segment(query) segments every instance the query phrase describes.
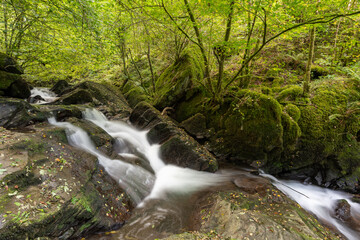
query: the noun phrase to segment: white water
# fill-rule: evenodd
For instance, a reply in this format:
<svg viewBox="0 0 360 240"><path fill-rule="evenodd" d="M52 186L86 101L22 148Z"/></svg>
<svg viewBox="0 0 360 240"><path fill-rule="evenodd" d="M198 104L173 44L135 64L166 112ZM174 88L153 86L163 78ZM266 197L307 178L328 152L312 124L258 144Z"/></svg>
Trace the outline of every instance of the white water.
<svg viewBox="0 0 360 240"><path fill-rule="evenodd" d="M351 213L354 218L359 220L360 214L360 204L356 203L351 200L351 194L339 191L324 188L312 185L306 185L296 181L284 180L279 180L272 176L267 174L260 174L263 176L268 178L272 180L274 185L280 190L298 203L302 207L306 210L314 214L321 220L332 225L338 229L344 236L351 240L356 240L360 239L360 232L357 232L344 225L343 223L333 217L335 214L334 210L338 200L344 199L350 204L351 208Z"/></svg>
<svg viewBox="0 0 360 240"><path fill-rule="evenodd" d="M105 169L120 185L140 208L152 199L167 199L181 195L187 195L214 186L227 182L235 175L232 172L220 174L207 173L165 164L161 159L159 155L159 145L151 145L146 138L147 131L139 131L123 122L117 121L108 121L104 115L96 110L87 109L83 114L85 119L89 120L103 129L110 135L118 141L119 145L117 150L118 156L128 159L145 158L149 163L155 175L146 170L140 166L130 164L118 159L112 160L97 150L86 132L79 128L65 122L56 122L54 118L49 119L50 123L67 129L69 143L98 157L100 163ZM322 188L310 185L306 185L293 181L280 181L270 175L262 174L265 177L272 179L275 186L297 202L305 209L313 213L320 219L334 226L350 240L360 239L359 233L351 229L332 217L334 214L334 207L337 200L342 199L346 199L351 206L351 210L354 217L359 218L360 214L360 205L351 201L351 195L345 193ZM146 219L139 219L133 223L140 221L144 222ZM169 209L165 211L172 211Z"/></svg>
<svg viewBox="0 0 360 240"><path fill-rule="evenodd" d="M98 157L100 163L105 169L123 188L129 194L137 205L143 200L158 199L164 199L174 195L180 195L189 194L229 181L233 174L216 174L198 171L165 164L159 156L159 145L155 144L151 145L146 138L147 131L139 131L123 122L117 121L108 121L102 113L94 109L87 109L83 114L85 119L90 121L102 128L111 136L121 143L122 148L116 150L119 156L126 158L140 158L144 157L149 163L156 175L154 175L140 166L130 164L118 159L112 160L97 150L86 132L79 128L67 122L58 122L53 118L49 118L49 123L67 129L67 134L70 144L88 152ZM130 149L136 149L135 153ZM138 205L143 207L143 204Z"/></svg>
<svg viewBox="0 0 360 240"><path fill-rule="evenodd" d="M58 98L55 93L51 91L47 88L33 88L31 91L31 96L29 97L34 97L38 95L42 97L45 101L39 100L36 102L34 103L41 104L52 102L58 99Z"/></svg>

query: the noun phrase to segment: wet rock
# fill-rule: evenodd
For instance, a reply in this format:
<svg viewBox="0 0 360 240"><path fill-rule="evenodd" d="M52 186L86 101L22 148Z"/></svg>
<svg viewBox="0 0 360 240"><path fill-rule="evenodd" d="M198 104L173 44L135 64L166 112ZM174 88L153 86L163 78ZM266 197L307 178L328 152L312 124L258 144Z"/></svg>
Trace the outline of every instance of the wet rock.
<svg viewBox="0 0 360 240"><path fill-rule="evenodd" d="M351 207L349 203L344 199L340 199L342 200L338 200L335 207L335 217L340 220L345 222L350 220L351 218Z"/></svg>
<svg viewBox="0 0 360 240"><path fill-rule="evenodd" d="M206 149L185 133L185 131L177 127L177 126L168 116L162 115L159 111L149 104L145 102L140 102L134 109L130 116L131 123L136 127L140 129L149 130L147 137L151 143L161 144L160 150L162 159L167 163L169 163L198 170L215 171L217 168L217 161Z"/></svg>
<svg viewBox="0 0 360 240"><path fill-rule="evenodd" d="M27 101L30 103L36 103L40 101L44 101L46 100L39 95L37 95L33 97L29 97Z"/></svg>
<svg viewBox="0 0 360 240"><path fill-rule="evenodd" d="M62 96L52 104L63 104L67 105L74 104L82 104L89 103L93 102L93 98L91 94L87 91L82 89L77 89L75 90L70 92Z"/></svg>
<svg viewBox="0 0 360 240"><path fill-rule="evenodd" d="M206 119L204 115L200 113L195 114L195 115L180 123L180 126L184 128L190 135L198 139L202 139L205 138L209 134L206 128Z"/></svg>
<svg viewBox="0 0 360 240"><path fill-rule="evenodd" d="M3 71L16 74L23 74L24 72L23 70L14 59L9 56L5 54L0 52L0 71Z"/></svg>
<svg viewBox="0 0 360 240"><path fill-rule="evenodd" d="M27 99L31 94L29 85L25 81L21 79L21 80L14 81L11 85L9 89L5 92L8 96L18 98Z"/></svg>
<svg viewBox="0 0 360 240"><path fill-rule="evenodd" d="M125 193L111 177L98 165L97 158L89 154L69 146L63 139L63 130L45 124L35 126L30 139L27 135L20 132L13 132L2 129L2 133L10 137L6 139L5 144L0 150L0 155L5 154L9 157L2 161L3 167L10 168L13 159L19 151L27 153L27 166L21 165L21 171L10 173L4 179L0 191L0 216L2 220L0 227L0 239L78 239L89 233L100 231L109 231L122 224L130 217L129 213L134 207ZM25 179L34 179L38 181L30 184ZM7 212L18 214L13 216Z"/></svg>
<svg viewBox="0 0 360 240"><path fill-rule="evenodd" d="M38 110L25 101L16 99L4 98L0 98L0 126L7 128L15 128L24 127L32 123L45 121L49 115Z"/></svg>
<svg viewBox="0 0 360 240"><path fill-rule="evenodd" d="M274 240L283 239L343 239L320 224L311 214L307 213L297 204L272 186L268 180L259 178L245 173L237 177L236 184L240 189L235 190L231 189L205 195L202 201L193 204L193 209L198 213L193 215L194 226L189 232L170 236L165 239L169 240L192 239L249 239L253 240L264 239ZM258 186L262 188L260 193L255 190Z"/></svg>
<svg viewBox="0 0 360 240"><path fill-rule="evenodd" d="M63 94L61 93L65 93L64 92L69 86L68 82L64 80L59 80L59 81L55 83L55 85L49 90L55 93L59 96Z"/></svg>

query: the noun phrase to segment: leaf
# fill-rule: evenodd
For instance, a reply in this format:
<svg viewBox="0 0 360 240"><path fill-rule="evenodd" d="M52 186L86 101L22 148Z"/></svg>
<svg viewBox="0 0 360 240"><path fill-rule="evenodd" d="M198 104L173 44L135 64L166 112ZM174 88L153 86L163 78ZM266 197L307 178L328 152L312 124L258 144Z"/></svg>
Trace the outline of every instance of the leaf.
<svg viewBox="0 0 360 240"><path fill-rule="evenodd" d="M14 202L15 205L19 207L20 205L21 207L21 203L19 202Z"/></svg>
<svg viewBox="0 0 360 240"><path fill-rule="evenodd" d="M0 169L0 175L1 175L8 170L6 169Z"/></svg>

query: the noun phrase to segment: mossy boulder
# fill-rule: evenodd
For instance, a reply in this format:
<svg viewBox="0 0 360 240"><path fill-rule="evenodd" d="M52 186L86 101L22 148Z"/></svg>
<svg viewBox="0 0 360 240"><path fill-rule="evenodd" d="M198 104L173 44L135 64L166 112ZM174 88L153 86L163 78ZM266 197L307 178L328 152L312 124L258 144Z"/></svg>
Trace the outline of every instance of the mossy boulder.
<svg viewBox="0 0 360 240"><path fill-rule="evenodd" d="M28 84L24 81L20 75L3 71L0 71L0 90L4 93L0 95L6 96L25 99L29 97L30 95L30 89Z"/></svg>
<svg viewBox="0 0 360 240"><path fill-rule="evenodd" d="M273 98L267 95L253 91L247 90L242 90L237 92L235 98L230 98L222 105L217 109L213 109L217 112L208 120L210 127L214 127L216 131L211 143L215 151L224 154L230 154L233 158L250 163L255 160L266 161L277 158L283 149L283 139L282 110L281 105Z"/></svg>
<svg viewBox="0 0 360 240"><path fill-rule="evenodd" d="M162 108L173 106L178 102L183 99L189 99L197 92L204 75L204 67L203 62L195 49L189 49L173 64L168 67L164 71L159 77L156 82L156 94L154 104L155 107L159 109L164 109Z"/></svg>
<svg viewBox="0 0 360 240"><path fill-rule="evenodd" d="M24 72L23 70L14 59L6 54L0 52L0 71L4 71L10 73L19 74L23 74Z"/></svg>
<svg viewBox="0 0 360 240"><path fill-rule="evenodd" d="M292 86L287 86L285 89L280 92L276 98L277 101L282 102L287 102L291 101L293 102L297 100L302 97L303 92L303 88L299 86L295 85L290 85Z"/></svg>
<svg viewBox="0 0 360 240"><path fill-rule="evenodd" d="M301 116L301 112L297 106L293 104L287 104L284 108L284 110L295 122L299 122L297 121L299 120Z"/></svg>
<svg viewBox="0 0 360 240"><path fill-rule="evenodd" d="M193 116L187 119L180 123L180 126L184 128L186 132L187 132L192 136L199 139L202 139L208 135L208 133L206 125L206 118L203 114L199 113L198 113Z"/></svg>
<svg viewBox="0 0 360 240"><path fill-rule="evenodd" d="M57 94L58 95L62 95L65 91L65 90L69 88L69 85L67 81L63 80L60 80L55 83L55 85L49 90Z"/></svg>
<svg viewBox="0 0 360 240"><path fill-rule="evenodd" d="M77 89L75 90L70 92L62 96L52 104L63 104L67 105L74 104L79 104L92 103L93 101L93 97L89 91L82 89Z"/></svg>
<svg viewBox="0 0 360 240"><path fill-rule="evenodd" d="M312 85L313 90L311 94L310 104L298 104L297 106L301 113L297 123L301 130L301 137L298 142L296 149L293 153L285 156L280 168L283 172L282 177L292 177L303 180L308 179L313 182L319 184L329 187L345 189L352 191L358 191L360 175L357 170L360 166L360 145L358 137L360 129L360 105L359 100L355 101L353 91L354 90L352 81L344 79L340 80L336 79L330 79L326 81L313 82ZM284 111L290 115L297 116L299 115L294 111L294 107L289 104L284 107Z"/></svg>

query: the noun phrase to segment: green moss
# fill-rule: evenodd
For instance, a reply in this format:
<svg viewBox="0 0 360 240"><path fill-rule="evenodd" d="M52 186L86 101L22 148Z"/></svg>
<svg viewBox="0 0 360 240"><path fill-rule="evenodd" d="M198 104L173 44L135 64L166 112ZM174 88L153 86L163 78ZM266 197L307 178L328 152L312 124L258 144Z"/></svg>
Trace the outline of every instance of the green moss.
<svg viewBox="0 0 360 240"><path fill-rule="evenodd" d="M10 73L2 71L0 71L0 88L1 90L5 90L9 88L11 84L15 81L21 80L21 76L20 76L17 74Z"/></svg>
<svg viewBox="0 0 360 240"><path fill-rule="evenodd" d="M221 111L216 111L217 114L210 120L213 126L218 130L214 144L222 147L221 151L233 154L238 157L251 160L258 159L272 159L280 152L283 147L283 128L281 124L281 118L282 112L280 104L273 98L264 94L249 90L240 90L236 95L235 100L232 96L220 107Z"/></svg>
<svg viewBox="0 0 360 240"><path fill-rule="evenodd" d="M296 122L286 113L283 113L282 116L282 124L284 132L283 137L283 142L284 148L290 149L291 150L295 150L296 144L301 134L301 132L300 128Z"/></svg>
<svg viewBox="0 0 360 240"><path fill-rule="evenodd" d="M296 122L300 119L301 113L299 109L296 105L292 104L288 104L284 107L284 111Z"/></svg>
<svg viewBox="0 0 360 240"><path fill-rule="evenodd" d="M50 136L54 137L54 138L63 143L66 143L67 145L68 142L65 130L63 129L54 129L56 130L51 130L47 132L47 135Z"/></svg>
<svg viewBox="0 0 360 240"><path fill-rule="evenodd" d="M189 95L189 91L193 91L193 89L199 88L199 82L203 80L204 67L203 62L198 52L194 49L188 49L176 62L167 68L165 70L159 77L156 82L156 87L155 106L160 109L168 106L172 106L185 96L188 99L193 97Z"/></svg>
<svg viewBox="0 0 360 240"><path fill-rule="evenodd" d="M280 92L276 99L280 102L289 101L295 101L302 96L303 91L302 87L301 87L297 85L293 85L285 89Z"/></svg>

